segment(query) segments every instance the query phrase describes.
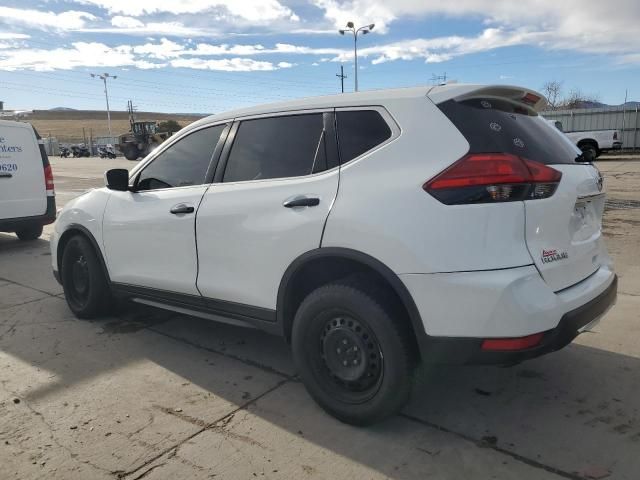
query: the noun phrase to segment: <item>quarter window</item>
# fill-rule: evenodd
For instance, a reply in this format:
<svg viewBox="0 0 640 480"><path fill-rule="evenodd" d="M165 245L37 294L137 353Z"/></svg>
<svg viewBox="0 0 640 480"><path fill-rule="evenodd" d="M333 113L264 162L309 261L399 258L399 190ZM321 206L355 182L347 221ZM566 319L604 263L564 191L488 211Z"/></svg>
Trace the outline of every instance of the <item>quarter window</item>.
<svg viewBox="0 0 640 480"><path fill-rule="evenodd" d="M214 150L226 125L219 125L213 127L205 128L192 133L178 141L161 153L141 172L136 185L137 190L151 190L204 184Z"/></svg>
<svg viewBox="0 0 640 480"><path fill-rule="evenodd" d="M381 144L391 137L391 130L386 122L378 112L374 110L362 110L360 111L341 111L337 112L337 121L339 145L341 158L341 162L345 163L357 157Z"/></svg>
<svg viewBox="0 0 640 480"><path fill-rule="evenodd" d="M228 160L223 181L230 182L302 176L327 169L326 149L326 142L334 140L327 137L323 127L323 113L316 113L255 119L241 122L236 135Z"/></svg>

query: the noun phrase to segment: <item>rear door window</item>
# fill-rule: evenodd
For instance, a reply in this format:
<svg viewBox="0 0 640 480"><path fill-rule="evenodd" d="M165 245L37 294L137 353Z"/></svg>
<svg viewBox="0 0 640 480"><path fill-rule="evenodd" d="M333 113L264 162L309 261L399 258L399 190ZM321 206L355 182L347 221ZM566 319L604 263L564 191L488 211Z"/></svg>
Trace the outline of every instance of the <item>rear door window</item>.
<svg viewBox="0 0 640 480"><path fill-rule="evenodd" d="M476 98L460 101L450 100L437 105L466 138L470 145L470 153L509 153L545 164L573 164L580 152L565 135L535 112L504 99L486 98Z"/></svg>
<svg viewBox="0 0 640 480"><path fill-rule="evenodd" d="M223 182L233 182L304 176L327 169L327 142L334 141L324 128L323 113L314 113L263 118L241 121L228 159Z"/></svg>
<svg viewBox="0 0 640 480"><path fill-rule="evenodd" d="M340 154L342 163L348 162L381 144L391 137L392 132L388 124L378 112L374 110L356 110L352 111L337 111L337 125Z"/></svg>

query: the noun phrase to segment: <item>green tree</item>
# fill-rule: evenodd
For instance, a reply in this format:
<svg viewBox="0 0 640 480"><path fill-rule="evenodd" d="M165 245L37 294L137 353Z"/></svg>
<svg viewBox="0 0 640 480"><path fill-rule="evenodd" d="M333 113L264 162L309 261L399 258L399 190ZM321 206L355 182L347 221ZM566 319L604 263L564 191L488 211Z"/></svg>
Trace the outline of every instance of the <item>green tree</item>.
<svg viewBox="0 0 640 480"><path fill-rule="evenodd" d="M167 132L172 134L182 129L182 126L175 120L167 120L158 123L158 131L161 132Z"/></svg>

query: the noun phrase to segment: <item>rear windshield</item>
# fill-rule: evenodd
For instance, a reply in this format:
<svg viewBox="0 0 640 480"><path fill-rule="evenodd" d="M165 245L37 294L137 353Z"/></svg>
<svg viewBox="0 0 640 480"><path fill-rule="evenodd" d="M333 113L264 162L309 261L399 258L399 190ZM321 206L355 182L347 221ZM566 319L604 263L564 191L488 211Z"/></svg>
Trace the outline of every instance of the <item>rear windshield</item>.
<svg viewBox="0 0 640 480"><path fill-rule="evenodd" d="M509 153L545 164L573 164L581 152L560 132L533 111L504 100L492 98L476 98L461 101L449 100L438 105L442 112L446 115L465 137L470 145L470 153Z"/></svg>

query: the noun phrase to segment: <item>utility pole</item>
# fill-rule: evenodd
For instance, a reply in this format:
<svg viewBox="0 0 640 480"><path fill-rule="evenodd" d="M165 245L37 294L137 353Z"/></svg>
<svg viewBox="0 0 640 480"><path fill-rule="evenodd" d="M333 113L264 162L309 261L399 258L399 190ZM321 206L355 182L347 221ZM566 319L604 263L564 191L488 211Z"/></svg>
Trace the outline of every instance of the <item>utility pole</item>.
<svg viewBox="0 0 640 480"><path fill-rule="evenodd" d="M342 64L340 67L340 74L336 74L337 77L340 78L341 86L341 92L344 93L344 79L349 78L345 75L344 74L344 68Z"/></svg>
<svg viewBox="0 0 640 480"><path fill-rule="evenodd" d="M376 24L371 24L356 28L353 22L349 21L346 25L347 28L339 30L340 35L345 35L346 32L352 32L354 39L354 56L355 78L355 91L358 92L358 74L357 51L357 42L358 34L366 35L372 31Z"/></svg>
<svg viewBox="0 0 640 480"><path fill-rule="evenodd" d="M107 112L108 124L109 132L109 136L112 137L111 121L110 116L109 100L108 95L107 79L112 79L116 80L117 76L112 76L107 73L101 74L95 74L91 73L90 76L93 78L98 78L102 80L104 84L104 91L106 100Z"/></svg>
<svg viewBox="0 0 640 480"><path fill-rule="evenodd" d="M626 123L625 119L626 115L626 106L628 99L628 89L625 89L625 98L623 106L622 124L622 128L620 142L624 142L625 132ZM623 144L624 147L624 143Z"/></svg>
<svg viewBox="0 0 640 480"><path fill-rule="evenodd" d="M437 75L433 74L431 78L431 82L435 85L439 85L446 84L447 79L447 75L445 71L443 75Z"/></svg>

